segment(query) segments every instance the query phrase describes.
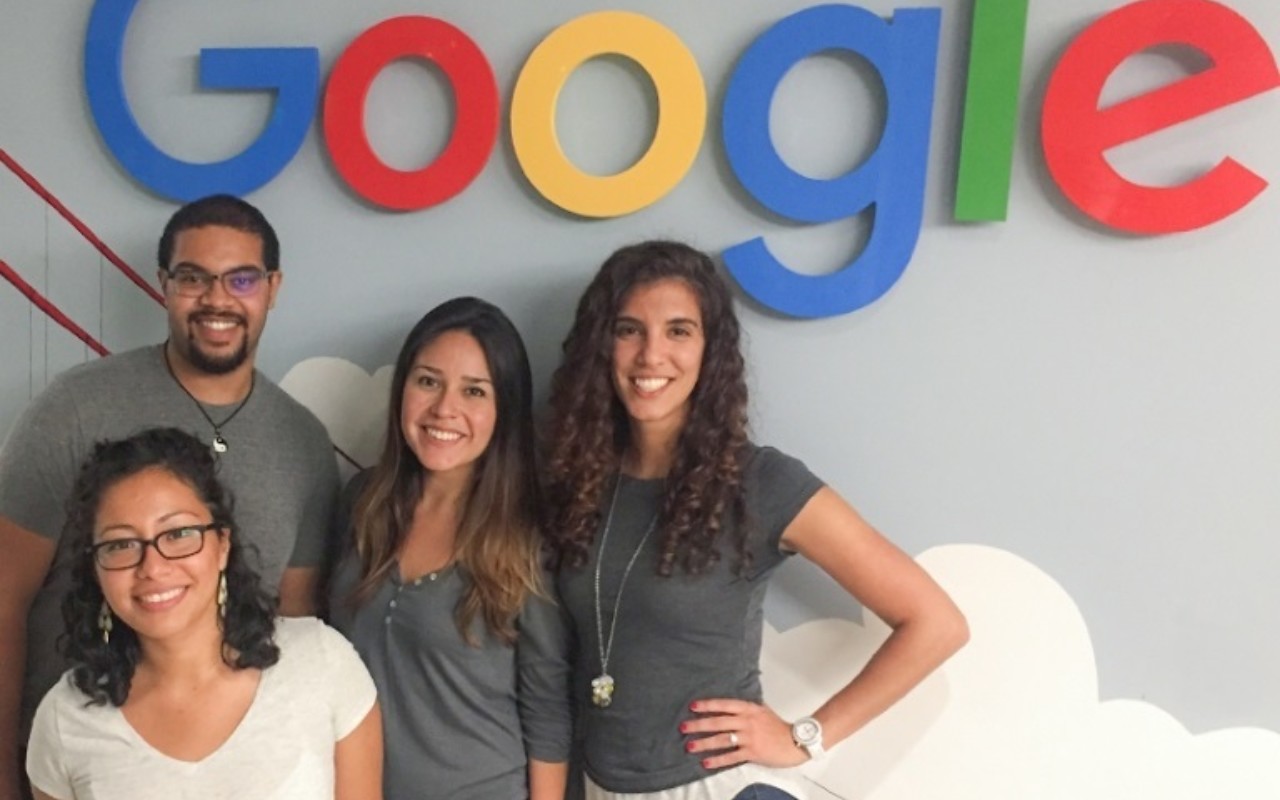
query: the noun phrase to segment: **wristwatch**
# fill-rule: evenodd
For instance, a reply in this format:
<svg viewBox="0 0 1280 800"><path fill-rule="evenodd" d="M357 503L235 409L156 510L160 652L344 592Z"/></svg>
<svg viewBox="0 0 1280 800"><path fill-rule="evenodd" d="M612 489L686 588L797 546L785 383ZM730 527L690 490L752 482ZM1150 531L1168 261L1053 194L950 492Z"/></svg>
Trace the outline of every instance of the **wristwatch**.
<svg viewBox="0 0 1280 800"><path fill-rule="evenodd" d="M806 717L798 720L792 724L791 729L792 738L796 745L806 751L811 759L815 760L823 756L825 752L823 745L823 733L821 724L815 719L811 717Z"/></svg>

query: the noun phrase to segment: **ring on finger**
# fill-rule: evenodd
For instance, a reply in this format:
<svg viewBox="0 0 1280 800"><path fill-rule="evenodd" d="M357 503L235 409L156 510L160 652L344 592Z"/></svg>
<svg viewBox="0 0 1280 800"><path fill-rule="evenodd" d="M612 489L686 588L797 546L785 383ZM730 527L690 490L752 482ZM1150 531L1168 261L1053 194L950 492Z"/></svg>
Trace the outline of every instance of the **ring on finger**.
<svg viewBox="0 0 1280 800"><path fill-rule="evenodd" d="M739 745L739 741L736 732L729 732L728 735L729 743L731 748L737 748Z"/></svg>

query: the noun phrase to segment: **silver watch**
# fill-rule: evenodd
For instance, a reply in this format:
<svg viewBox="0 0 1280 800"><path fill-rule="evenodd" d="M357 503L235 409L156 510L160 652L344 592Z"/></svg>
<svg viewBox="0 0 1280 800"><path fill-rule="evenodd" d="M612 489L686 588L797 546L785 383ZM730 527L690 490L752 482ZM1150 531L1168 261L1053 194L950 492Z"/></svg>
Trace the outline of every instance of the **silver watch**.
<svg viewBox="0 0 1280 800"><path fill-rule="evenodd" d="M811 717L805 717L794 722L791 727L791 735L796 745L806 751L811 759L815 760L823 756L825 752L823 745L823 732L821 724L815 719Z"/></svg>

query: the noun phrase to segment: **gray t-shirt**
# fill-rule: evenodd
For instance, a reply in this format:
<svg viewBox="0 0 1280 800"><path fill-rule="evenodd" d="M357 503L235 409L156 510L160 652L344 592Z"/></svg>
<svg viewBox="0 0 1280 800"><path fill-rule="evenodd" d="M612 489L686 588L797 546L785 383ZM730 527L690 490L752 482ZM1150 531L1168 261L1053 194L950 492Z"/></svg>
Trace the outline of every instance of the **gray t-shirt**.
<svg viewBox="0 0 1280 800"><path fill-rule="evenodd" d="M736 538L727 530L718 544L721 560L704 574L692 577L679 568L668 578L657 576L659 531L647 539L625 584L615 626L611 624L622 575L661 505L664 481L622 477L602 564L600 583L601 625L605 641L615 627L607 671L616 681L611 705L601 709L591 703L591 680L602 673L593 580L602 537L598 533L586 567L562 570L557 580L562 600L574 623L577 639L574 691L585 769L595 783L610 791L628 793L658 791L700 780L709 774L700 764L701 754L687 754L678 725L693 716L688 705L695 699L734 698L758 702L762 699L759 666L763 629L763 603L768 579L787 554L778 549L783 531L823 484L802 463L771 448L753 448L742 477L752 559L751 570L739 576L734 568L737 558Z"/></svg>
<svg viewBox="0 0 1280 800"><path fill-rule="evenodd" d="M95 442L126 437L154 425L184 428L202 440L212 442L212 427L167 371L160 346L149 346L74 367L58 376L23 412L0 451L0 515L35 533L56 541L60 540L68 498L79 470ZM310 412L263 375L256 372L253 392L239 413L221 430L230 448L218 457L220 479L233 495L237 534L257 547L264 585L274 592L286 566L322 566L338 487L337 466L325 428ZM22 701L21 734L24 738L39 700L69 666L54 647L64 628L60 604L70 584L68 542L60 541L52 569L35 597L28 620L26 673ZM236 406L204 406L213 420L224 420Z"/></svg>
<svg viewBox="0 0 1280 800"><path fill-rule="evenodd" d="M358 578L358 560L351 554L339 563L330 594L331 623L350 639L372 673L382 705L385 750L384 797L388 800L447 798L451 800L502 800L527 797L527 759L567 762L572 738L572 718L568 695L571 674L569 627L557 604L545 598L530 596L517 620L518 639L513 648L495 639L478 618L471 627L478 648L463 642L453 613L469 582L465 573L455 565L405 584L396 568L368 602L353 610L345 600ZM349 530L349 507L363 479L358 475L344 493L339 529Z"/></svg>

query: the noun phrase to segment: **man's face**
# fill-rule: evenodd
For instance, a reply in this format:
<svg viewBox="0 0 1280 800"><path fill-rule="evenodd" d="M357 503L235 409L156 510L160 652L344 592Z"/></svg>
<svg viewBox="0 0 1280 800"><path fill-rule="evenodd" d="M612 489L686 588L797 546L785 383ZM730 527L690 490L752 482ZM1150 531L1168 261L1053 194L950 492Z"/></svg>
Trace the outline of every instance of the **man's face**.
<svg viewBox="0 0 1280 800"><path fill-rule="evenodd" d="M170 339L178 356L196 369L209 374L226 374L253 360L269 309L273 307L282 276L279 272L267 273L263 261L262 244L258 235L223 226L212 225L184 230L176 236L172 262L159 272L168 312Z"/></svg>

